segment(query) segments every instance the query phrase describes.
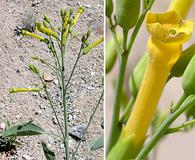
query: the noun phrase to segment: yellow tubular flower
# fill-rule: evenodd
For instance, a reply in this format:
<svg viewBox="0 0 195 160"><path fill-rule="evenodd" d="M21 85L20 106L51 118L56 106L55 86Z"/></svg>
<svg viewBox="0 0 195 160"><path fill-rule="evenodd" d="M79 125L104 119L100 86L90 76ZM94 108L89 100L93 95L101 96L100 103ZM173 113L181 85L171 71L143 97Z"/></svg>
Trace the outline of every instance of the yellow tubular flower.
<svg viewBox="0 0 195 160"><path fill-rule="evenodd" d="M177 12L182 18L185 18L187 16L188 12L189 11L191 7L193 2L195 1L193 0L174 0L169 7L168 11L169 10L173 10Z"/></svg>
<svg viewBox="0 0 195 160"><path fill-rule="evenodd" d="M41 88L9 88L9 93L11 94L12 93L25 92L37 92L41 91Z"/></svg>
<svg viewBox="0 0 195 160"><path fill-rule="evenodd" d="M81 6L78 10L78 12L76 16L73 21L73 24L77 24L76 23L78 19L84 11L84 8L82 7Z"/></svg>
<svg viewBox="0 0 195 160"><path fill-rule="evenodd" d="M66 30L68 24L69 18L69 14L68 13L64 16L64 20L63 29Z"/></svg>
<svg viewBox="0 0 195 160"><path fill-rule="evenodd" d="M176 62L180 56L182 49L182 44L188 40L191 36L193 29L193 21L183 21L179 15L174 11L169 11L162 14L154 14L149 12L146 17L146 23L147 29L151 36L148 41L147 47L148 51L148 62L145 74L136 100L135 105L127 123L124 129L124 137L135 134L134 141L135 148L141 146L146 137L146 134L154 114L156 107L158 103L164 87L168 76L172 67Z"/></svg>
<svg viewBox="0 0 195 160"><path fill-rule="evenodd" d="M85 54L90 53L88 52L92 50L90 49L92 49L104 41L104 38L103 37L99 39L87 47L85 49L84 47L83 54Z"/></svg>
<svg viewBox="0 0 195 160"><path fill-rule="evenodd" d="M78 12L72 23L70 28L70 32L71 32L77 21L81 15L84 11L84 8L83 7L79 7Z"/></svg>
<svg viewBox="0 0 195 160"><path fill-rule="evenodd" d="M37 39L41 41L43 41L47 43L48 43L48 40L45 38L41 36L31 32L25 30L21 30L21 35L25 36L29 36Z"/></svg>
<svg viewBox="0 0 195 160"><path fill-rule="evenodd" d="M58 39L58 34L53 31L52 30L45 27L39 23L37 23L37 29L41 32L47 35L50 35L57 39Z"/></svg>

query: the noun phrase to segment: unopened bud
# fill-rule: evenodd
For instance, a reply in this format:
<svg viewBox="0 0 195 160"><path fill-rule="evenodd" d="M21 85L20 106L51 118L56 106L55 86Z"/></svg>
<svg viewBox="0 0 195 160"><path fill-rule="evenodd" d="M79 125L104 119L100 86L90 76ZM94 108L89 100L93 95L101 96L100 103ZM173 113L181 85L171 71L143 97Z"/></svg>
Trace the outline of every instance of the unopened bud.
<svg viewBox="0 0 195 160"><path fill-rule="evenodd" d="M36 74L39 74L39 72L38 68L31 64L28 65L30 71L31 71Z"/></svg>

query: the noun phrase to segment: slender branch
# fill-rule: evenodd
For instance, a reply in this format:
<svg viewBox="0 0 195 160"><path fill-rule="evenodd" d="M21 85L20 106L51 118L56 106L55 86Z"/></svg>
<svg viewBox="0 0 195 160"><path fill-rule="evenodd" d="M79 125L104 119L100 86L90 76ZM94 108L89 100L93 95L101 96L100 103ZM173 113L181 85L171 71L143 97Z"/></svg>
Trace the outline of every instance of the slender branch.
<svg viewBox="0 0 195 160"><path fill-rule="evenodd" d="M126 67L128 58L128 54L123 54L122 57L122 61L121 61L119 73L118 78L116 91L115 100L113 111L112 123L111 128L108 144L107 149L107 155L109 152L117 141L119 137L121 129L121 125L119 123L119 116L120 112L121 98L123 87L125 76Z"/></svg>
<svg viewBox="0 0 195 160"><path fill-rule="evenodd" d="M142 11L144 11L146 9L147 5L147 4L146 0L142 0Z"/></svg>
<svg viewBox="0 0 195 160"><path fill-rule="evenodd" d="M176 111L181 105L185 100L187 97L187 95L185 94L183 94L175 106L171 107L171 111L172 113Z"/></svg>
<svg viewBox="0 0 195 160"><path fill-rule="evenodd" d="M53 54L53 56L55 61L56 67L57 65L60 69L61 64L60 66L60 62L56 51L54 43L50 35L49 38L49 39L51 43L53 50L52 49L50 50Z"/></svg>
<svg viewBox="0 0 195 160"><path fill-rule="evenodd" d="M78 63L79 59L81 56L82 51L83 47L83 43L82 42L80 49L76 60L72 69L71 73L65 87L66 91L67 90L68 86L73 75L76 67Z"/></svg>
<svg viewBox="0 0 195 160"><path fill-rule="evenodd" d="M152 137L148 144L146 144L136 158L136 160L144 159L150 152L159 141L161 138L166 132L168 128L179 116L193 105L195 105L195 96L193 95L189 95L191 96L188 96L182 105L174 112L165 119L161 125L156 131Z"/></svg>
<svg viewBox="0 0 195 160"><path fill-rule="evenodd" d="M127 48L126 49L127 45L127 41L128 35L128 31L124 30L123 31L123 48L124 52L125 52Z"/></svg>
<svg viewBox="0 0 195 160"><path fill-rule="evenodd" d="M72 160L75 160L76 158L76 153L77 153L82 141L84 138L85 134L86 134L89 127L93 119L95 114L102 99L104 94L104 90L103 90L97 104L94 108L89 120L86 128L83 133L81 137L81 139L78 143L72 157Z"/></svg>
<svg viewBox="0 0 195 160"><path fill-rule="evenodd" d="M176 127L170 128L168 128L165 134L175 133L176 132L183 131L183 129L184 129L195 124L195 119L194 119L190 121L188 121Z"/></svg>
<svg viewBox="0 0 195 160"><path fill-rule="evenodd" d="M54 115L57 121L59 127L62 135L63 137L63 143L65 143L65 137L62 126L61 125L58 117L53 103L52 100L51 96L50 95L44 82L42 77L39 75L39 77L43 86L45 92L50 105L54 113Z"/></svg>
<svg viewBox="0 0 195 160"><path fill-rule="evenodd" d="M59 68L60 68L61 64L60 66L60 62L57 54L53 40L52 39L50 35L49 38L51 42L53 50L51 48L51 52L54 54L52 54L55 62L56 67ZM59 71L60 70L56 70L57 79L59 84L59 88L61 88L60 78ZM51 23L49 23L49 24L52 29ZM59 41L57 40L56 40L57 42ZM58 45L60 48L59 44Z"/></svg>
<svg viewBox="0 0 195 160"><path fill-rule="evenodd" d="M43 64L44 64L57 74L57 70L58 71L60 70L55 66L51 64L45 60L41 59L36 59L38 60Z"/></svg>
<svg viewBox="0 0 195 160"><path fill-rule="evenodd" d="M109 20L110 30L112 34L114 42L116 47L116 51L118 55L119 59L120 58L123 51L119 43L119 42L116 32L115 28L116 28L113 24L111 17Z"/></svg>
<svg viewBox="0 0 195 160"><path fill-rule="evenodd" d="M64 110L64 116L65 132L65 138L66 136L65 147L64 145L66 152L66 160L69 160L69 146L68 142L69 144L68 140L69 142L68 127L67 111L66 98L66 92L64 78L64 60L65 50L65 46L62 46L61 51L61 65L62 63L61 70L61 76L62 92L62 103Z"/></svg>

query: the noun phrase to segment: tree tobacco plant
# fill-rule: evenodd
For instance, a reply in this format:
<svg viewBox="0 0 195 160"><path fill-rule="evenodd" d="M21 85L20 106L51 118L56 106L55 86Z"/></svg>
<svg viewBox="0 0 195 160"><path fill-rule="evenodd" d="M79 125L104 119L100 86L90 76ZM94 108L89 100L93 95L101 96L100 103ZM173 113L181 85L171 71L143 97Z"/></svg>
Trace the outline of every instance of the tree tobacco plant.
<svg viewBox="0 0 195 160"><path fill-rule="evenodd" d="M194 21L185 19L193 3L193 0L173 0L170 5L167 11L160 13L152 13L150 10L155 0L143 0L141 3L140 0L117 0L115 6L112 0L106 0L106 11L110 30L112 34L112 42L107 44L106 48L115 48L115 50L106 50L106 67L108 74L111 70L117 58L119 61L119 72L117 78L117 84L115 94L115 100L113 110L112 122L109 139L106 149L106 156L108 160L123 160L134 159L139 160L148 158L148 155L158 142L168 134L183 131L187 129L194 124L194 116L195 96L194 87L195 79L194 75L195 59L194 57L195 51L194 43L185 50L182 49L183 44L190 40L193 31ZM147 31L150 35L147 44L147 50L134 69L129 79L129 87L131 95L124 111L122 108L123 88L128 59L135 39L145 18ZM157 106L165 86L169 80L174 77L182 77L183 94L177 103L172 105L169 113L163 114L159 109L156 113ZM171 125L181 114L186 114L187 121L180 125L172 128ZM122 42L122 46L116 28L118 26L123 30ZM152 129L151 137L146 134L150 125ZM113 6L116 7L116 12L113 11ZM144 8L140 12L140 5ZM130 36L130 29L132 31Z"/></svg>
<svg viewBox="0 0 195 160"><path fill-rule="evenodd" d="M69 160L71 159L74 160L78 151L80 144L84 137L98 107L103 97L103 90L100 96L99 100L93 110L89 121L80 141L78 143L74 152L70 155L68 128L69 128L67 116L68 116L67 109L67 100L68 92L71 82L73 76L76 68L81 57L87 56L91 50L99 44L103 42L103 38L101 38L91 44L89 42L91 32L90 28L80 39L77 35L78 35L74 29L80 17L84 12L84 8L80 6L75 14L73 7L69 10L62 9L60 13L61 19L61 26L57 27L53 21L46 15L44 15L43 22L35 22L35 31L26 30L23 28L17 30L17 34L24 36L35 38L43 43L47 46L50 53L51 53L53 62L49 62L42 58L37 56L32 56L32 59L39 62L49 68L55 75L58 81L58 90L61 96L61 103L63 107L63 123L60 122L59 116L56 110L58 106L57 107L55 103L48 88L50 87L44 80L43 72L36 66L32 64L28 64L28 69L34 74L35 74L40 81L40 87L36 88L15 88L13 87L9 89L10 94L21 92L37 92L44 91L50 105L57 121L61 135L60 137L64 146L64 150L65 154L64 159ZM67 54L67 48L70 47L69 43L73 43L73 40L78 40L80 43L80 48L77 54L76 60L70 73L67 73L64 62ZM51 160L56 159L55 153L48 148L46 144L42 142L42 145L46 159ZM69 77L66 81L65 74L69 74Z"/></svg>

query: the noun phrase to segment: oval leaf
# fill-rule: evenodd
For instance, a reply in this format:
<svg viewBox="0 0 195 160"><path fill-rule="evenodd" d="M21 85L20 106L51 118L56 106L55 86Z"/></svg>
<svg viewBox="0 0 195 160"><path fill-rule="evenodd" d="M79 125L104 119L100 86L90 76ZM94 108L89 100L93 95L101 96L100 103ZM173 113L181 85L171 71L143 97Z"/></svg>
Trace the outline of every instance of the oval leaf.
<svg viewBox="0 0 195 160"><path fill-rule="evenodd" d="M102 134L100 137L95 139L91 141L89 145L90 145L90 150L92 151L102 148L104 144L104 139Z"/></svg>
<svg viewBox="0 0 195 160"><path fill-rule="evenodd" d="M10 137L15 136L13 137L22 136L29 136L43 134L44 132L44 130L38 126L32 123L32 121L29 122L13 126L9 128L5 131L2 133L2 137L4 138L6 137Z"/></svg>
<svg viewBox="0 0 195 160"><path fill-rule="evenodd" d="M49 149L47 145L43 142L41 142L44 153L45 156L47 160L55 160L55 153Z"/></svg>

